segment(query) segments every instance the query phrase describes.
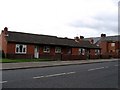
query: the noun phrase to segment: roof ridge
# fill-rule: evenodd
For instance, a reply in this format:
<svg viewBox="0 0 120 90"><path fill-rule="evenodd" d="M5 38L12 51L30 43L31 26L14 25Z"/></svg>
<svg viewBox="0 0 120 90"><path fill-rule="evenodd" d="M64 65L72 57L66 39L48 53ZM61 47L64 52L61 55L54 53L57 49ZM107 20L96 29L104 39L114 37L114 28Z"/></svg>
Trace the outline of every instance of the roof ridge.
<svg viewBox="0 0 120 90"><path fill-rule="evenodd" d="M84 39L95 38L102 38L100 37L89 37L87 38ZM112 35L114 36L110 35L112 36L105 36L108 37L120 36L120 35Z"/></svg>
<svg viewBox="0 0 120 90"><path fill-rule="evenodd" d="M11 33L16 33L25 34L32 35L41 36L45 36L54 37L58 37L56 36L49 35L39 34L29 33L23 32L11 31L7 31Z"/></svg>
<svg viewBox="0 0 120 90"><path fill-rule="evenodd" d="M63 37L59 37L50 35L38 34L31 33L21 32L13 31L9 31L7 32L14 33L24 34L31 35L41 36L54 37L60 39L65 39L69 40L73 40L75 39Z"/></svg>
<svg viewBox="0 0 120 90"><path fill-rule="evenodd" d="M120 36L120 35L116 35L112 36L105 36L107 37L111 37Z"/></svg>

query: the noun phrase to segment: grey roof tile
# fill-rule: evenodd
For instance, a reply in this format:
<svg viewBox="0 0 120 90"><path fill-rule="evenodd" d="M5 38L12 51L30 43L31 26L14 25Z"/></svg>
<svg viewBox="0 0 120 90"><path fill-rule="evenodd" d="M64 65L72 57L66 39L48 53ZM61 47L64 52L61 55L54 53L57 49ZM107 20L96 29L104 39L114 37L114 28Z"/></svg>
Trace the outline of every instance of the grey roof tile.
<svg viewBox="0 0 120 90"><path fill-rule="evenodd" d="M114 35L116 36L112 36L102 37L97 37L86 38L83 40L87 40L87 41L91 39L92 38L94 40L94 44L97 44L98 42L105 41L109 42L113 41L111 42L120 41L120 35Z"/></svg>
<svg viewBox="0 0 120 90"><path fill-rule="evenodd" d="M73 39L63 38L59 38L56 36L43 35L39 34L34 34L26 33L18 32L8 31L8 36L6 36L7 41L10 42L25 43L39 44L52 45L66 46L73 47L77 47L92 48L99 48L99 47L93 44L90 44L89 41L84 41L84 40L79 43L75 42L75 40Z"/></svg>

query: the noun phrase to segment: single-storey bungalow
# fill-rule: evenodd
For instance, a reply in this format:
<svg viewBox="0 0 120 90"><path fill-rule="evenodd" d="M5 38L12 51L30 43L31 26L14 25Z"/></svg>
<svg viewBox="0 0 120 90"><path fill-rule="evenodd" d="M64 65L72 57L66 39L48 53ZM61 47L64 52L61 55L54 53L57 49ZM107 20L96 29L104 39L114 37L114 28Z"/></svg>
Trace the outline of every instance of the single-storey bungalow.
<svg viewBox="0 0 120 90"><path fill-rule="evenodd" d="M12 31L8 31L8 29L6 26L2 31L0 37L1 41L0 45L4 54L5 58L30 58L28 59L37 58L45 58L55 60L64 60L87 59L99 58L100 54L100 48L94 44L92 44L88 41L79 39L78 37L74 39L65 38L61 38L56 36L43 35L39 34L35 34L19 32Z"/></svg>

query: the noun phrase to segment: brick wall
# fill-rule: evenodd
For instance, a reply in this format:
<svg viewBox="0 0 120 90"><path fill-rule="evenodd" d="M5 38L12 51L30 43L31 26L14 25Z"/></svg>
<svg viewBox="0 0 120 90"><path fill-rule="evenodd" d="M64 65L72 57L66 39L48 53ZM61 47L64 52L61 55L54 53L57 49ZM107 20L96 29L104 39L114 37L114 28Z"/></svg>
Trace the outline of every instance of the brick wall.
<svg viewBox="0 0 120 90"><path fill-rule="evenodd" d="M90 59L99 59L100 58L100 54L96 54L95 51L95 49L90 49Z"/></svg>
<svg viewBox="0 0 120 90"><path fill-rule="evenodd" d="M8 43L7 46L7 54L15 54L15 45L17 44L13 43Z"/></svg>
<svg viewBox="0 0 120 90"><path fill-rule="evenodd" d="M78 55L78 49L80 48L72 48L72 55Z"/></svg>
<svg viewBox="0 0 120 90"><path fill-rule="evenodd" d="M103 54L107 52L109 50L107 49L108 45L107 42L101 42L100 45L102 55Z"/></svg>
<svg viewBox="0 0 120 90"><path fill-rule="evenodd" d="M115 50L116 46L111 46L112 42L109 42L108 45L108 52L115 52L116 48Z"/></svg>
<svg viewBox="0 0 120 90"><path fill-rule="evenodd" d="M2 30L0 37L1 41L0 45L1 43L1 48L3 52L5 57L6 57L7 53L7 42L4 34Z"/></svg>
<svg viewBox="0 0 120 90"><path fill-rule="evenodd" d="M35 46L31 44L27 44L27 54L30 54L34 55L34 50Z"/></svg>
<svg viewBox="0 0 120 90"><path fill-rule="evenodd" d="M116 41L117 42L101 42L100 45L101 49L102 47L101 54L101 58L116 58L120 57L118 50L120 49L120 47L119 49L120 43ZM115 46L111 46L111 43L115 43Z"/></svg>
<svg viewBox="0 0 120 90"><path fill-rule="evenodd" d="M16 43L8 43L7 46L7 50L6 57L9 58L14 58L12 59L16 58L20 59L27 58L34 58L34 45L26 44L24 45L27 45L27 50L26 54L21 54L15 53ZM22 43L21 42L21 44L22 44Z"/></svg>

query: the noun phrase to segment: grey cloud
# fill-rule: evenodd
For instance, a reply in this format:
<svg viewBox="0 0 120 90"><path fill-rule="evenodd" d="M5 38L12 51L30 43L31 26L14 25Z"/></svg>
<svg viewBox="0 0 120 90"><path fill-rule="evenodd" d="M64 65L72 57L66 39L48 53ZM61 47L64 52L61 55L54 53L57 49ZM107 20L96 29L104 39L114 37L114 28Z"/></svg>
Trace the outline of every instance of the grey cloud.
<svg viewBox="0 0 120 90"><path fill-rule="evenodd" d="M88 17L93 20L90 22L85 21L84 23L84 20L77 20L69 24L72 26L78 28L87 28L94 29L98 31L102 31L100 32L104 31L109 32L113 32L117 33L118 31L118 25L117 27L118 23L117 12L116 14L110 13L109 13L105 12L107 13L98 14L92 17Z"/></svg>

